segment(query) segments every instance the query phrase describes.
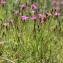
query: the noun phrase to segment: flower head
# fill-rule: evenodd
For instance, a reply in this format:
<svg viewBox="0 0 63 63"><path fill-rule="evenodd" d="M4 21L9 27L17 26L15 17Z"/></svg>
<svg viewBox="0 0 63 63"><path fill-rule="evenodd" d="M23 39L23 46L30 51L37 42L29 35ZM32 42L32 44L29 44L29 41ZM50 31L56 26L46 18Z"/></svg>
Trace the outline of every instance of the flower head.
<svg viewBox="0 0 63 63"><path fill-rule="evenodd" d="M35 10L38 8L36 3L33 3L32 5L32 9Z"/></svg>
<svg viewBox="0 0 63 63"><path fill-rule="evenodd" d="M24 22L25 21L30 17L26 16L21 16L21 18Z"/></svg>
<svg viewBox="0 0 63 63"><path fill-rule="evenodd" d="M32 20L36 20L37 18L37 16L32 16L31 18Z"/></svg>
<svg viewBox="0 0 63 63"><path fill-rule="evenodd" d="M40 13L38 15L39 18L42 18L43 15Z"/></svg>
<svg viewBox="0 0 63 63"><path fill-rule="evenodd" d="M40 19L40 23L44 23L45 22L47 18L45 14L44 13Z"/></svg>
<svg viewBox="0 0 63 63"><path fill-rule="evenodd" d="M54 16L55 15L56 16L60 16L61 15L60 12L55 12Z"/></svg>

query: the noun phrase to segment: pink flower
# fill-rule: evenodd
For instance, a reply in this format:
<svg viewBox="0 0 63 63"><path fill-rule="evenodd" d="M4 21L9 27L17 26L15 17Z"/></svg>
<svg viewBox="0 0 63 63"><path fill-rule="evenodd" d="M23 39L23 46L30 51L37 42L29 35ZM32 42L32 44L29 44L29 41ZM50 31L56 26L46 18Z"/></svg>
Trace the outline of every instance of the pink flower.
<svg viewBox="0 0 63 63"><path fill-rule="evenodd" d="M55 15L56 16L60 16L61 15L60 12L55 12L54 16Z"/></svg>
<svg viewBox="0 0 63 63"><path fill-rule="evenodd" d="M32 16L31 18L32 20L36 20L38 18L36 16Z"/></svg>
<svg viewBox="0 0 63 63"><path fill-rule="evenodd" d="M45 19L47 19L45 15L43 15L42 20L45 21L47 20Z"/></svg>
<svg viewBox="0 0 63 63"><path fill-rule="evenodd" d="M37 9L37 6L34 2L32 5L32 9L35 10Z"/></svg>
<svg viewBox="0 0 63 63"><path fill-rule="evenodd" d="M38 14L38 17L41 18L42 18L43 15L42 14Z"/></svg>
<svg viewBox="0 0 63 63"><path fill-rule="evenodd" d="M46 15L44 13L40 19L40 23L44 23L47 19Z"/></svg>
<svg viewBox="0 0 63 63"><path fill-rule="evenodd" d="M21 16L21 18L24 22L25 21L30 17L26 16Z"/></svg>

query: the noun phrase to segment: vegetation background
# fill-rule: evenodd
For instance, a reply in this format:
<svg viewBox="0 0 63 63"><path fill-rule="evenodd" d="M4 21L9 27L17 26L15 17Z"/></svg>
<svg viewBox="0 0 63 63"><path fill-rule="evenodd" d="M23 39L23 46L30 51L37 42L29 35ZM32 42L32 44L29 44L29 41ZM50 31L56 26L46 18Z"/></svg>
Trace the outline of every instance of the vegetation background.
<svg viewBox="0 0 63 63"><path fill-rule="evenodd" d="M29 20L24 23L22 22L20 18L15 16L14 14L13 16L13 12L12 9L13 11L15 7L18 11L19 0L18 1L16 0L7 0L7 2L4 6L0 5L0 63L63 63L63 16L59 16L59 18L57 19L53 17L49 17L51 18L47 20L47 22L41 25L40 26L40 30L38 33L37 23L36 26L36 33L33 32L33 28L34 22L29 19ZM41 10L42 8L42 10L47 7L49 9L51 9L51 7L50 3L51 5L50 1L52 0L47 0L47 3L46 0L32 0L37 2L41 5L39 6ZM31 4L31 0L20 0L21 3L28 2L30 4ZM24 15L27 15L29 10L28 9L25 13L24 11ZM61 25L59 27L58 23L58 19L59 20ZM7 23L10 22L10 25ZM60 29L61 26L61 31Z"/></svg>

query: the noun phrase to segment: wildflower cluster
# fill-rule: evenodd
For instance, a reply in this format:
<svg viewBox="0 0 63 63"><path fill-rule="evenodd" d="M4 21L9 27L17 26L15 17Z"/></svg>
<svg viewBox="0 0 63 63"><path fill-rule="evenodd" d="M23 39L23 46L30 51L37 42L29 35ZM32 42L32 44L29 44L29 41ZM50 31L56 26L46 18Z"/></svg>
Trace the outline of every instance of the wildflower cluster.
<svg viewBox="0 0 63 63"><path fill-rule="evenodd" d="M23 3L19 5L20 11L20 13L18 12L15 14L18 14L19 13L19 15L22 21L25 21L30 19L34 21L39 20L39 22L43 23L44 22L50 17L52 16L56 16L57 17L61 15L61 11L60 13L61 9L60 5L61 6L63 6L63 2L62 4L63 0L59 3L57 0L51 0L51 4L52 6L51 10L47 10L47 9L43 11L42 9L41 12L38 4L39 3L34 2L30 5L27 3ZM31 15L28 15L30 16L22 14L26 11L29 11L27 12Z"/></svg>

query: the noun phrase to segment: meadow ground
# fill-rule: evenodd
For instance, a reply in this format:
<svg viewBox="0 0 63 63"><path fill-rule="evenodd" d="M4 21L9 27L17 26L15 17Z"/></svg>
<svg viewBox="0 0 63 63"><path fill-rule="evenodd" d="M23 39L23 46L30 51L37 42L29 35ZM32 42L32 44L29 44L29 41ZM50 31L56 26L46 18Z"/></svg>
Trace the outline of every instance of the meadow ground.
<svg viewBox="0 0 63 63"><path fill-rule="evenodd" d="M61 9L61 15L59 17L55 16L50 16L46 21L46 22L40 24L37 22L39 21L38 18L36 22L31 19L25 20L27 21L21 21L23 20L19 17L22 15L26 15L31 17L34 14L30 13L32 12L31 6L32 1L36 1L34 0L31 1L27 0L6 0L6 4L4 1L4 3L0 3L0 63L63 63L63 11L62 11L63 9ZM46 3L46 0L35 0L39 3L38 4L40 11L50 10L52 9L49 0ZM27 2L29 5L28 4L29 8L27 8L27 10L22 11L22 8L20 11L19 4L24 3ZM34 26L35 24L35 28L34 30ZM47 9L44 8L48 7L47 8ZM18 13L17 15L15 14ZM39 28L38 26L39 25Z"/></svg>

